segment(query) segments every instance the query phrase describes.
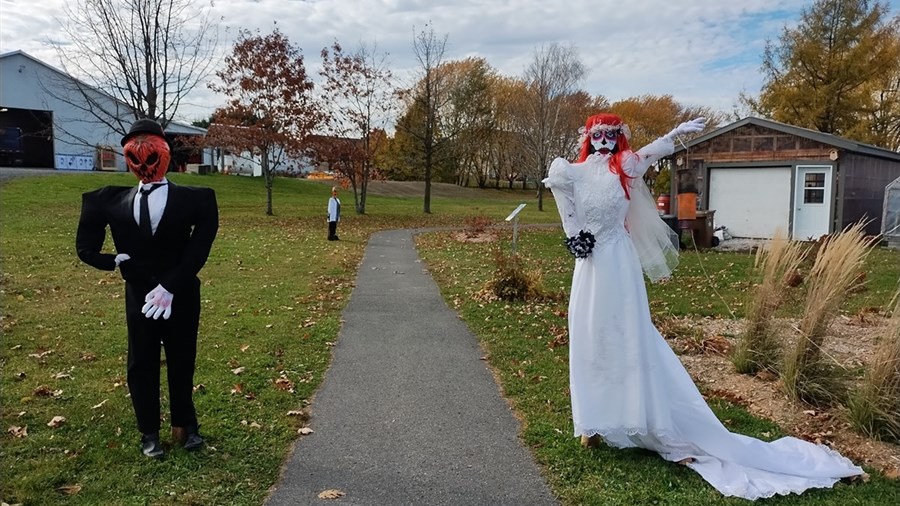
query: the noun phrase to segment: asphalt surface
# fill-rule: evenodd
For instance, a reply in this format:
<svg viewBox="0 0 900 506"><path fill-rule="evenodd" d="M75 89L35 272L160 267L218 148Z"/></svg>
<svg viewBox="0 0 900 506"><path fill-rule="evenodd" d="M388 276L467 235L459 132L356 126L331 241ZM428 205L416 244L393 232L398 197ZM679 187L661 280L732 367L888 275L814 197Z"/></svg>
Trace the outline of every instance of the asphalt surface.
<svg viewBox="0 0 900 506"><path fill-rule="evenodd" d="M381 232L370 238L349 303L343 314L344 323L333 351L333 362L311 405L313 434L298 439L266 506L321 504L389 505L557 505L530 454L517 436L521 427L501 395L475 337L445 302L417 255L411 230ZM319 492L337 488L346 495L336 500L319 499Z"/></svg>

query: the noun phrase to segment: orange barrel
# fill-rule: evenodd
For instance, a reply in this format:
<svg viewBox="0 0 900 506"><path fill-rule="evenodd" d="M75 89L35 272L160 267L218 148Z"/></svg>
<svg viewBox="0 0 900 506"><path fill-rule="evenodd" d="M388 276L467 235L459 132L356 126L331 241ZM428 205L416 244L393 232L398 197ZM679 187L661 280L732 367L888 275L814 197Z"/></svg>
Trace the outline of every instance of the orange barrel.
<svg viewBox="0 0 900 506"><path fill-rule="evenodd" d="M659 213L664 215L669 214L670 204L670 195L665 193L659 195L657 199L657 209Z"/></svg>
<svg viewBox="0 0 900 506"><path fill-rule="evenodd" d="M696 193L691 192L689 193L680 193L677 197L677 215L679 220L691 220L696 219L697 197Z"/></svg>

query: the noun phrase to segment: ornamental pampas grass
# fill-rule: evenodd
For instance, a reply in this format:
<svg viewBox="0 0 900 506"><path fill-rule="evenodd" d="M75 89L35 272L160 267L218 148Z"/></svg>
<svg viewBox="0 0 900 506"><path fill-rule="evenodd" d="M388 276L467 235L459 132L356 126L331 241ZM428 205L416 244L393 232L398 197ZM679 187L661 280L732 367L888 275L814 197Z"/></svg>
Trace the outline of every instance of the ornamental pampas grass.
<svg viewBox="0 0 900 506"><path fill-rule="evenodd" d="M847 406L851 424L859 431L868 436L900 443L900 289L898 289L893 302L892 316L881 337L881 341L859 387L849 397Z"/></svg>
<svg viewBox="0 0 900 506"><path fill-rule="evenodd" d="M859 286L858 278L866 258L877 238L865 237L863 229L864 221L846 227L841 233L827 238L821 246L807 279L807 293L796 344L786 357L781 371L781 375L786 393L795 400L802 400L815 404L831 404L835 399L837 392L837 371L824 361L822 350L825 334L851 290Z"/></svg>
<svg viewBox="0 0 900 506"><path fill-rule="evenodd" d="M791 281L808 250L801 242L789 240L783 230L779 229L769 244L757 251L755 262L755 269L762 274L762 280L753 293L747 312L747 326L740 336L734 353L731 358L737 371L744 374L752 374L765 370L776 372L781 354L781 345L773 325L775 313L782 303Z"/></svg>

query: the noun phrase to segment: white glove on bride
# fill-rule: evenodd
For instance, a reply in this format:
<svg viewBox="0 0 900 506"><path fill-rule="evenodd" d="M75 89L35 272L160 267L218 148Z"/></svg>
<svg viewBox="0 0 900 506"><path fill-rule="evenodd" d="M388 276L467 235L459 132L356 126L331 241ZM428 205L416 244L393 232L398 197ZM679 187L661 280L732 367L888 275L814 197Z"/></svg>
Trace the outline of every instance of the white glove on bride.
<svg viewBox="0 0 900 506"><path fill-rule="evenodd" d="M705 119L701 117L682 123L663 137L673 139L678 136L702 131L705 127Z"/></svg>
<svg viewBox="0 0 900 506"><path fill-rule="evenodd" d="M146 304L142 307L142 313L148 318L158 319L161 315L165 319L169 318L171 314L171 306L174 295L169 292L161 285L157 285L157 287L150 291L145 297Z"/></svg>

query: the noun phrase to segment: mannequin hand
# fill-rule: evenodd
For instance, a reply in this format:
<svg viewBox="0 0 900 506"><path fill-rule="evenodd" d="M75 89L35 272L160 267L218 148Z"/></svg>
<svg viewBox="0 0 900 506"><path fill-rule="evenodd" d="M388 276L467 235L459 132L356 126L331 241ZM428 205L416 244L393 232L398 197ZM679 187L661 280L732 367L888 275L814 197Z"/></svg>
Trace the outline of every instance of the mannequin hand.
<svg viewBox="0 0 900 506"><path fill-rule="evenodd" d="M667 138L673 139L678 136L702 131L705 127L705 118L697 118L683 123L679 125L665 136Z"/></svg>
<svg viewBox="0 0 900 506"><path fill-rule="evenodd" d="M157 287L150 291L145 297L146 304L142 307L142 313L148 318L158 319L161 315L165 319L169 318L171 314L171 306L174 295L169 292L161 285L157 285Z"/></svg>
<svg viewBox="0 0 900 506"><path fill-rule="evenodd" d="M121 263L130 259L130 255L122 253L116 255L115 259L114 259L116 267L118 267Z"/></svg>

